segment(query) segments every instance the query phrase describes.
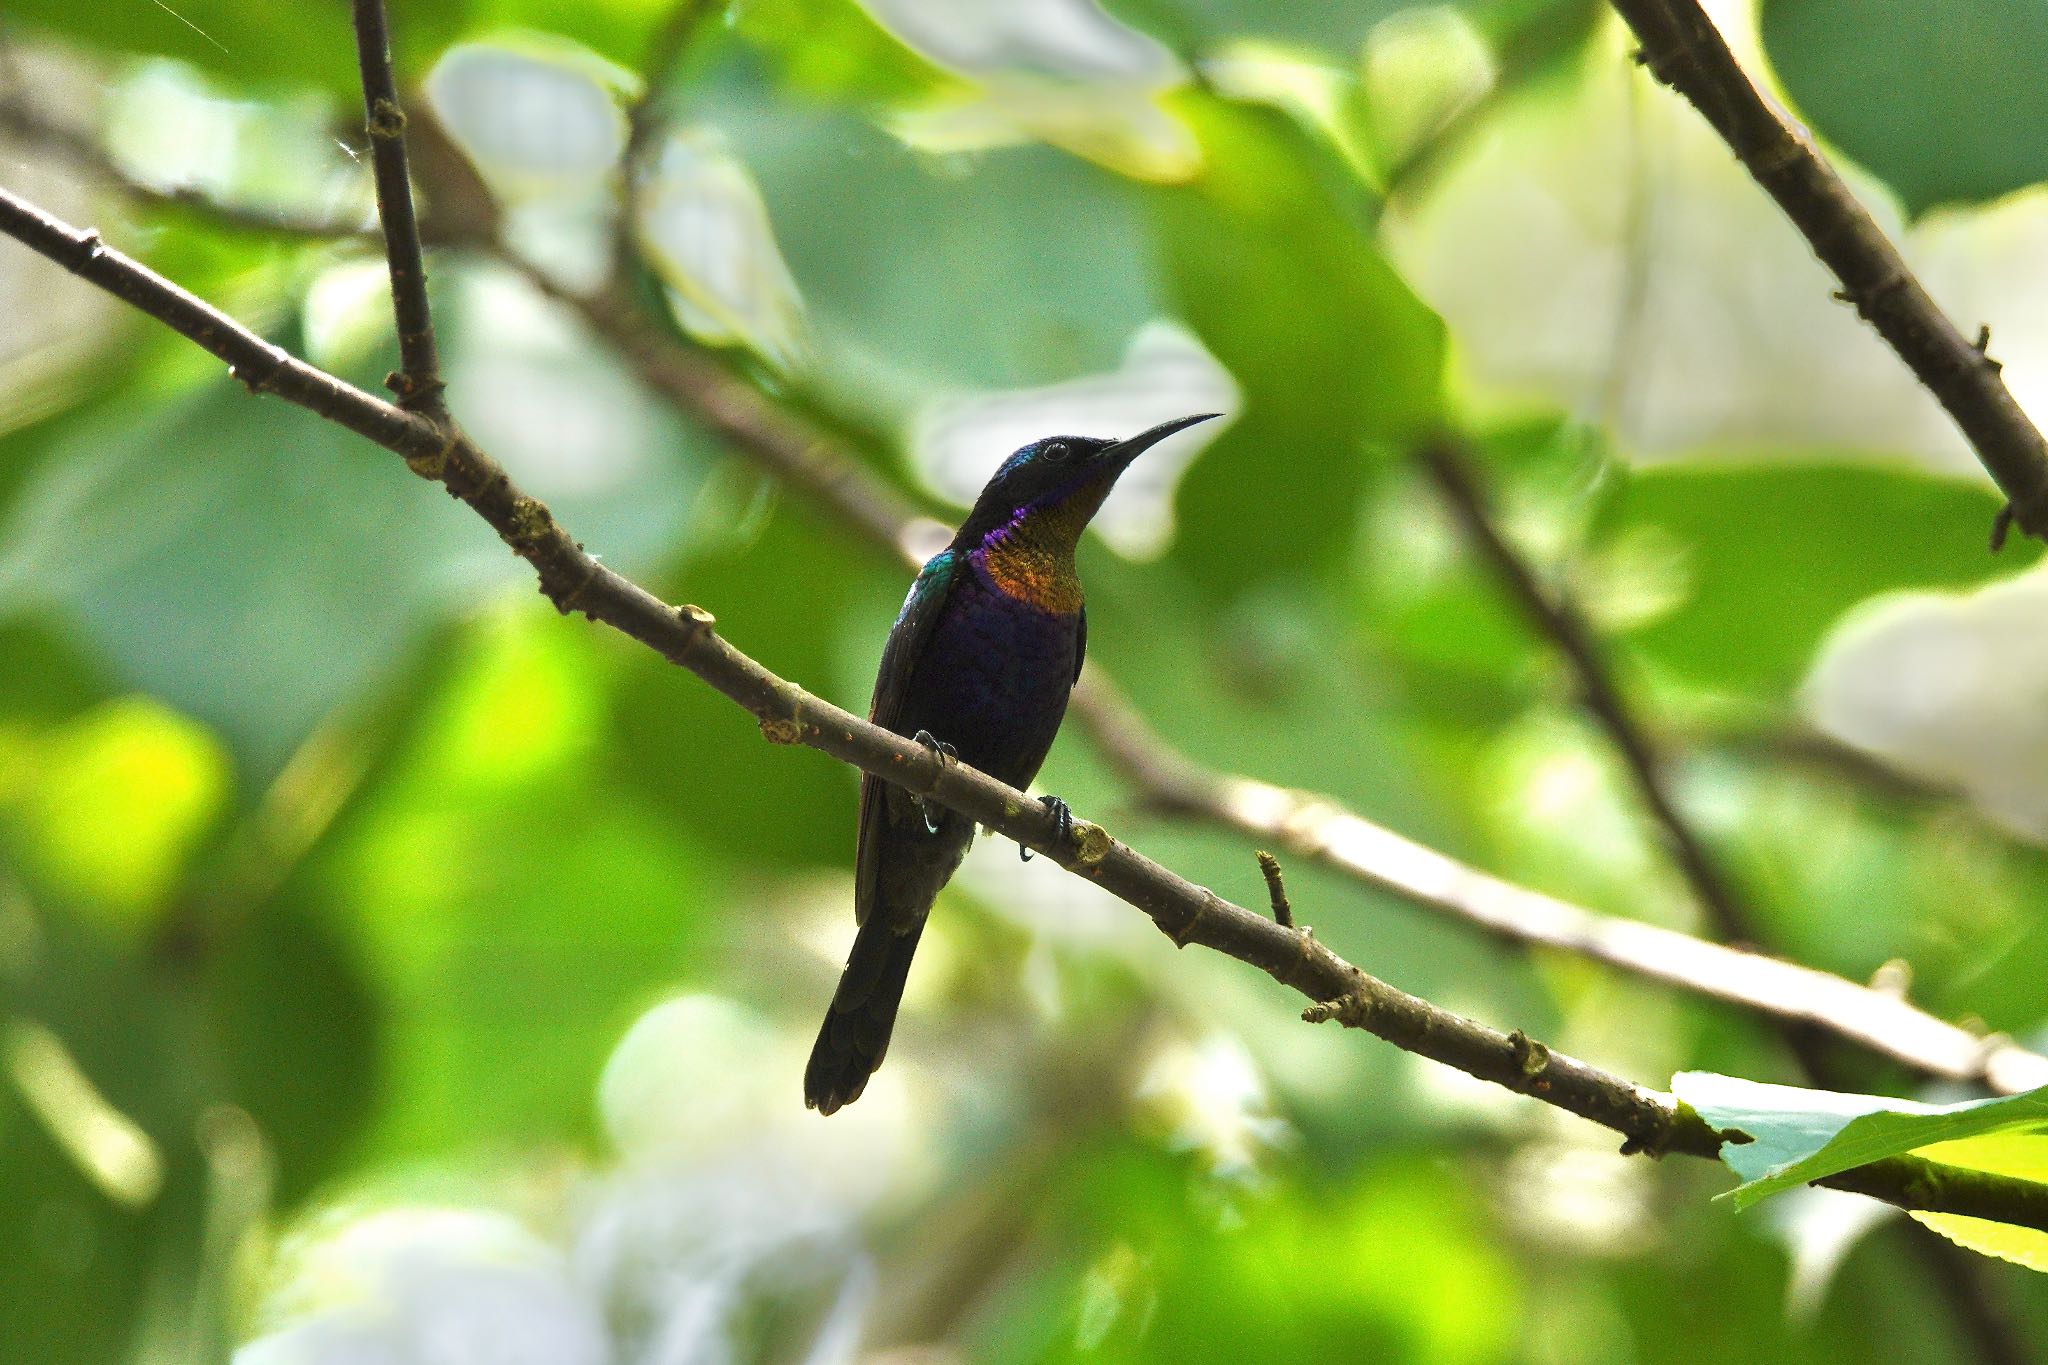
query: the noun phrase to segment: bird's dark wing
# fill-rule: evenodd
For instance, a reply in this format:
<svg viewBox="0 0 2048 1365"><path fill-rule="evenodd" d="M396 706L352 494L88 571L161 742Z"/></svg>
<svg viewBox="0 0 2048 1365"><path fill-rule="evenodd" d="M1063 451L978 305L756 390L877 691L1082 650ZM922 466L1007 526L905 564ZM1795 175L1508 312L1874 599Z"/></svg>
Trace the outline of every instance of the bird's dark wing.
<svg viewBox="0 0 2048 1365"><path fill-rule="evenodd" d="M1078 682L1084 661L1087 637L1087 621L1085 607L1083 605L1078 614L1074 669L1074 680Z"/></svg>
<svg viewBox="0 0 2048 1365"><path fill-rule="evenodd" d="M912 670L952 590L959 558L949 549L929 559L914 582L886 642L871 703L870 721L886 729L897 731L901 706ZM883 806L891 785L869 774L863 774L856 865L856 921L864 925L875 898L879 861L873 850L887 819Z"/></svg>

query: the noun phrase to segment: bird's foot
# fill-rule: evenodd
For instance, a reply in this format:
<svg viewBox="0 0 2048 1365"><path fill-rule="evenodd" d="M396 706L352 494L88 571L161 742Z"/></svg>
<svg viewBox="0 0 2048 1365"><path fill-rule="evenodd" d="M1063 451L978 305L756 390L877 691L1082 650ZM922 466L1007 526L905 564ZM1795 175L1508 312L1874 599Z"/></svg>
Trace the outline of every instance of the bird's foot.
<svg viewBox="0 0 2048 1365"><path fill-rule="evenodd" d="M1063 845L1070 843L1073 838L1074 821L1070 807L1058 796L1048 794L1040 796L1039 801L1052 815L1056 824L1058 842ZM1028 863L1033 855L1029 848L1019 844L1020 860Z"/></svg>
<svg viewBox="0 0 2048 1365"><path fill-rule="evenodd" d="M939 740L928 731L921 729L912 737L914 742L934 752L942 763L957 762L958 757L956 748L949 743ZM944 809L921 795L914 795L913 799L921 815L928 833L937 834Z"/></svg>

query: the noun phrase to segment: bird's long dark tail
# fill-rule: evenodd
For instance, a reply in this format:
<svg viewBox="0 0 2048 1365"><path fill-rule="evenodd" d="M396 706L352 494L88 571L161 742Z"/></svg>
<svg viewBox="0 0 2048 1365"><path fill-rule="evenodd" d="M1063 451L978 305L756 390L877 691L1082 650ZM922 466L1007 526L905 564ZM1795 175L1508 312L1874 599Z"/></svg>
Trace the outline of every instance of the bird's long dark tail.
<svg viewBox="0 0 2048 1365"><path fill-rule="evenodd" d="M922 915L906 928L894 925L878 914L860 928L808 1064L805 1076L806 1104L826 1116L858 1098L884 1058L924 921Z"/></svg>

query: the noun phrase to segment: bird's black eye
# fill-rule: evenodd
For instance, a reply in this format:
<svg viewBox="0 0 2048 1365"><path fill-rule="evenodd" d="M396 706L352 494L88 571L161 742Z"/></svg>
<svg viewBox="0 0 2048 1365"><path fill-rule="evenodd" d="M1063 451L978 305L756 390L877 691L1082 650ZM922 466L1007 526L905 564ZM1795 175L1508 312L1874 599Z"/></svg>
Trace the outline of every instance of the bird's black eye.
<svg viewBox="0 0 2048 1365"><path fill-rule="evenodd" d="M1042 448L1041 455L1046 459L1052 462L1061 462L1067 459L1071 452L1068 444L1063 441L1053 440L1047 442Z"/></svg>

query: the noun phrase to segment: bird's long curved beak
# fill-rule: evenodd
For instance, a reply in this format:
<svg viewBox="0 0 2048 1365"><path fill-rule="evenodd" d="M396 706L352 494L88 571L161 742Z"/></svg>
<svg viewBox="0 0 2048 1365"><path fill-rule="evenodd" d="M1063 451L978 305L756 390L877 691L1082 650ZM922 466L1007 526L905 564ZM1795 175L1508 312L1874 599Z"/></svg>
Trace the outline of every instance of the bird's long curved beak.
<svg viewBox="0 0 2048 1365"><path fill-rule="evenodd" d="M1222 414L1208 413L1177 418L1162 422L1142 432L1105 449L1100 458L1113 462L1120 468L1127 465L1139 455L1165 438L1189 427L1212 419Z"/></svg>

